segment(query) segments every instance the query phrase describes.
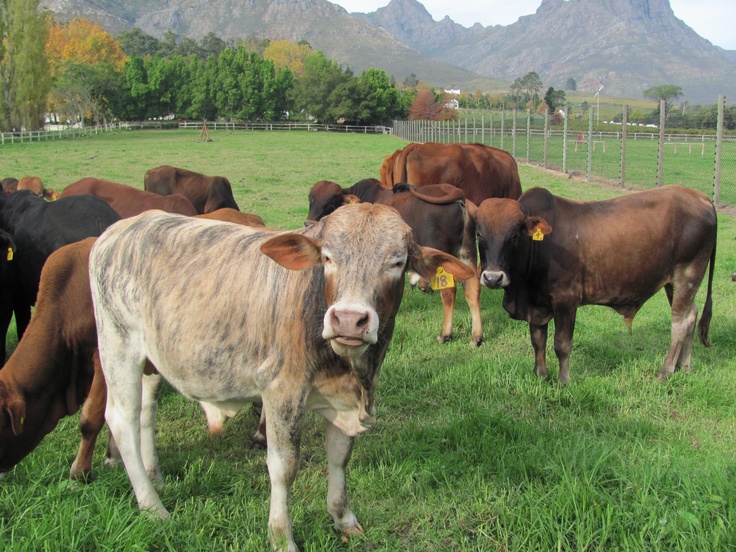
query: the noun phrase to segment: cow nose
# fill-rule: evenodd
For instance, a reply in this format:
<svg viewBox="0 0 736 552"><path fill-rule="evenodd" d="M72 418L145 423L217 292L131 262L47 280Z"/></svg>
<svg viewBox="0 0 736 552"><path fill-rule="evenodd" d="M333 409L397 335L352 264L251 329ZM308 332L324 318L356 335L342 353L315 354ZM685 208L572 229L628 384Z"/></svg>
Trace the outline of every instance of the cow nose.
<svg viewBox="0 0 736 552"><path fill-rule="evenodd" d="M367 311L345 310L338 310L336 309L332 311L331 320L331 324L335 332L338 336L349 337L360 337L369 326L370 322L370 313Z"/></svg>
<svg viewBox="0 0 736 552"><path fill-rule="evenodd" d="M481 283L485 286L491 288L499 288L505 286L504 279L505 273L501 271L484 271L481 275Z"/></svg>

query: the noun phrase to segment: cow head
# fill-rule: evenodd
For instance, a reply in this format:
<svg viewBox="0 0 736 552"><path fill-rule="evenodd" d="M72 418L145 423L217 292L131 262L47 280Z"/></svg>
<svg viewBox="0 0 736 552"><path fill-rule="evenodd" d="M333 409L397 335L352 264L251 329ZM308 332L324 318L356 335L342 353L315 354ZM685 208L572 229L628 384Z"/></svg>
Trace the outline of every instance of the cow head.
<svg viewBox="0 0 736 552"><path fill-rule="evenodd" d="M359 202L359 200L354 196L344 194L342 188L337 184L330 181L322 180L313 185L309 194L309 213L304 226L311 226L343 205Z"/></svg>
<svg viewBox="0 0 736 552"><path fill-rule="evenodd" d="M526 216L517 200L493 198L484 200L478 208L476 216L476 222L481 268L480 283L490 288L504 288L511 283L512 266L521 251L526 251L534 241L542 241L546 235L552 232L550 225L539 216Z"/></svg>
<svg viewBox="0 0 736 552"><path fill-rule="evenodd" d="M440 266L460 280L468 279L474 275L472 268L453 256L433 249L418 246L413 240L410 228L393 208L378 204L354 204L337 210L324 220L312 237L299 233L282 234L268 240L261 247L261 251L286 268L293 270L302 270L321 263L324 271L326 307L322 335L331 345L335 353L354 361L388 332L389 341L393 328L393 321L402 297L405 271L412 270L429 279Z"/></svg>

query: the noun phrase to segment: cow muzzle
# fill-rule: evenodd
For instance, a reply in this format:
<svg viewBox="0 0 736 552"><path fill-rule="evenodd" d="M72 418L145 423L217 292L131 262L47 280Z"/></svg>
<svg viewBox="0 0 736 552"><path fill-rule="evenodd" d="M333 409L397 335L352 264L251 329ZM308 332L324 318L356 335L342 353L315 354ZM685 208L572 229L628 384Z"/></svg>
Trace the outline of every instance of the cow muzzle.
<svg viewBox="0 0 736 552"><path fill-rule="evenodd" d="M350 358L356 358L362 354L368 346L377 342L378 326L378 315L372 308L351 304L335 305L330 307L325 314L323 332L323 338L329 341L333 349L338 355Z"/></svg>
<svg viewBox="0 0 736 552"><path fill-rule="evenodd" d="M505 287L508 285L510 281L507 275L504 271L497 271L485 270L481 273L480 280L481 284L492 289L497 289Z"/></svg>

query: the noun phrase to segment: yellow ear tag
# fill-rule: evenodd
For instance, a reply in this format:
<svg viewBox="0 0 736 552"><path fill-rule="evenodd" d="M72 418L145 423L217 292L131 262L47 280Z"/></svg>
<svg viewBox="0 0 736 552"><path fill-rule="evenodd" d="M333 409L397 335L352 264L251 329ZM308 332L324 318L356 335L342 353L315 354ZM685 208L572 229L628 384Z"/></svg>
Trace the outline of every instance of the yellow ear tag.
<svg viewBox="0 0 736 552"><path fill-rule="evenodd" d="M442 266L438 267L438 268L435 276L431 278L430 283L432 289L435 290L455 287L454 278L452 274L446 272Z"/></svg>
<svg viewBox="0 0 736 552"><path fill-rule="evenodd" d="M24 425L24 419L25 421L24 417L21 417L20 421L20 425Z"/></svg>
<svg viewBox="0 0 736 552"><path fill-rule="evenodd" d="M7 253L7 259L8 261L12 261L13 259L13 251L11 247L9 247Z"/></svg>
<svg viewBox="0 0 736 552"><path fill-rule="evenodd" d="M535 241L543 241L544 237L544 235L540 229L538 228L534 233L531 238Z"/></svg>
<svg viewBox="0 0 736 552"><path fill-rule="evenodd" d="M350 198L348 202L348 204L356 204L356 203L355 199L351 198Z"/></svg>

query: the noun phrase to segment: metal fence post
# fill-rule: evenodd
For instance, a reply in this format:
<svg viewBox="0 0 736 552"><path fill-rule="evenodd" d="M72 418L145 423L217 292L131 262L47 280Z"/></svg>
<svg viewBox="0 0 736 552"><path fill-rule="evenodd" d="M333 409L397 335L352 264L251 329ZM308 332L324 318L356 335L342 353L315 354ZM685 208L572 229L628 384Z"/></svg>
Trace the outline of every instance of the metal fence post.
<svg viewBox="0 0 736 552"><path fill-rule="evenodd" d="M530 161L530 154L531 132L531 110L527 108L527 130L526 134L527 138L526 149L526 163L528 164Z"/></svg>
<svg viewBox="0 0 736 552"><path fill-rule="evenodd" d="M718 118L717 123L716 146L714 181L714 202L717 206L720 201L720 182L721 174L722 152L724 128L725 99L725 95L719 95L718 100Z"/></svg>
<svg viewBox="0 0 736 552"><path fill-rule="evenodd" d="M620 187L624 188L625 182L625 171L626 149L626 144L628 124L628 105L624 104L623 108L622 121L622 135L621 152L620 175Z"/></svg>
<svg viewBox="0 0 736 552"><path fill-rule="evenodd" d="M563 116L563 149L562 172L563 174L567 174L567 147L568 125L568 115L570 112L570 106L567 106L565 114Z"/></svg>
<svg viewBox="0 0 736 552"><path fill-rule="evenodd" d="M660 100L660 114L659 137L658 154L657 177L657 187L661 187L663 182L663 169L664 147L665 121L665 109L666 105L664 100Z"/></svg>
<svg viewBox="0 0 736 552"><path fill-rule="evenodd" d="M593 115L594 111L593 107L589 107L589 121L587 137L587 143L588 147L587 156L587 163L586 178L587 182L592 182L592 164L593 142Z"/></svg>
<svg viewBox="0 0 736 552"><path fill-rule="evenodd" d="M548 106L545 110L544 127L543 153L543 167L547 169L548 159L548 145L549 123L549 110Z"/></svg>

